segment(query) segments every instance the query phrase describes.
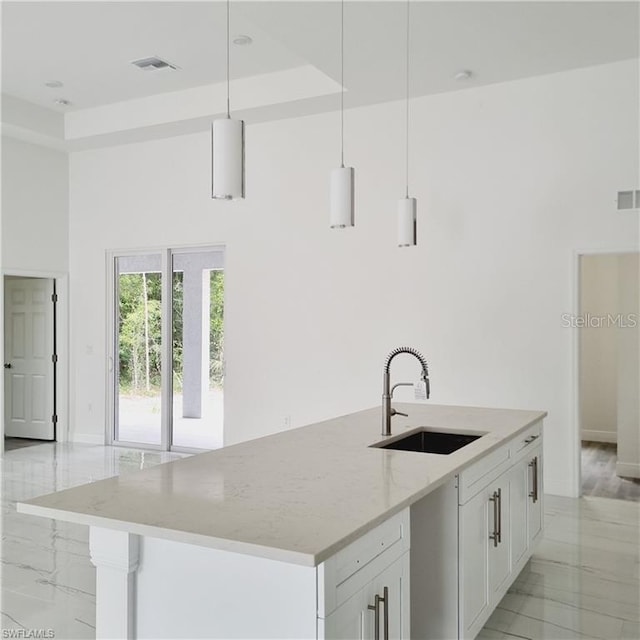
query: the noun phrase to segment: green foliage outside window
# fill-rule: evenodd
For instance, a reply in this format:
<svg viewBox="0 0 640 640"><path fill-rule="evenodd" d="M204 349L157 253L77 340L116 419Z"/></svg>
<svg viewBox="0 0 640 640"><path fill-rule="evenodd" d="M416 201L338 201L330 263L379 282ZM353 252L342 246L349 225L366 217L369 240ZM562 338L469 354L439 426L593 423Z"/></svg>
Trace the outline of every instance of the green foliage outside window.
<svg viewBox="0 0 640 640"><path fill-rule="evenodd" d="M161 384L161 303L162 283L160 273L121 274L118 281L119 291L119 373L120 389L123 393L156 394ZM209 378L211 387L221 387L223 380L223 339L224 271L210 271L209 344ZM173 319L172 336L174 381L174 391L180 391L182 387L183 343L183 273L175 272L173 279L173 290L172 307Z"/></svg>

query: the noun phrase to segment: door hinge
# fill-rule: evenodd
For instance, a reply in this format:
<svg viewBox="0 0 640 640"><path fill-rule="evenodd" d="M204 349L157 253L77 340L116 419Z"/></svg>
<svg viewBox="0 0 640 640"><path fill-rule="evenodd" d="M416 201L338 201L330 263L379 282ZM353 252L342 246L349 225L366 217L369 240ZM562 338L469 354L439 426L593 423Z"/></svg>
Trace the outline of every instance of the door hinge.
<svg viewBox="0 0 640 640"><path fill-rule="evenodd" d="M53 354L51 358L51 359L53 363L57 363L58 361L58 356L57 354Z"/></svg>
<svg viewBox="0 0 640 640"><path fill-rule="evenodd" d="M58 303L58 296L55 292L51 297L52 302L56 303L57 301Z"/></svg>
<svg viewBox="0 0 640 640"><path fill-rule="evenodd" d="M55 415L52 415L52 421L54 425L57 424L58 420L58 418L57 414L53 414Z"/></svg>

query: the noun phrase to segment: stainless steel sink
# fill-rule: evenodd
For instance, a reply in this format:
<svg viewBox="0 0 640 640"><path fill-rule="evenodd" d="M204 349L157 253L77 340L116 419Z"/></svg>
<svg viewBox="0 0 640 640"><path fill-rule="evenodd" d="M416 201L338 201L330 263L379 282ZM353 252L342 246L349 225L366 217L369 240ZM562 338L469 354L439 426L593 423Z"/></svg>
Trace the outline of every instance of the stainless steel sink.
<svg viewBox="0 0 640 640"><path fill-rule="evenodd" d="M448 455L473 442L484 435L484 433L471 433L445 432L435 431L424 428L419 428L404 436L372 445L374 447L397 450L416 452L431 453Z"/></svg>

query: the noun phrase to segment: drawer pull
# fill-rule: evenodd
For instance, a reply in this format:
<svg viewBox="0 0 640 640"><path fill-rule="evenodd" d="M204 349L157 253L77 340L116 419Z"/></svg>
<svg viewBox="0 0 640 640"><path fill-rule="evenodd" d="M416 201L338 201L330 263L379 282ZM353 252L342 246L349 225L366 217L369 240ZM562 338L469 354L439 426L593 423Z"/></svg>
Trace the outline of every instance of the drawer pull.
<svg viewBox="0 0 640 640"><path fill-rule="evenodd" d="M529 495L532 499L533 503L536 503L538 500L538 456L535 456L529 463L529 465L532 469L532 480L533 488Z"/></svg>
<svg viewBox="0 0 640 640"><path fill-rule="evenodd" d="M383 587L383 598L377 594L375 596L374 605L368 605L368 609L374 612L375 619L374 620L374 640L380 640L380 625L379 621L380 607L380 603L384 603L383 614L383 634L384 632L383 640L389 640L389 618L388 603L389 599L388 592L388 587Z"/></svg>
<svg viewBox="0 0 640 640"><path fill-rule="evenodd" d="M375 605L368 605L368 609L373 611L375 616L374 621L374 640L380 640L379 614L379 609L381 597L377 594L375 596Z"/></svg>
<svg viewBox="0 0 640 640"><path fill-rule="evenodd" d="M494 547L497 547L501 540L501 488L496 491L494 491L490 500L493 504L493 533L489 537L494 543Z"/></svg>
<svg viewBox="0 0 640 640"><path fill-rule="evenodd" d="M498 504L498 529L497 533L498 539L498 543L501 543L502 522L501 493L500 487L497 492Z"/></svg>
<svg viewBox="0 0 640 640"><path fill-rule="evenodd" d="M382 600L384 604L383 615L384 640L389 640L389 612L388 608L389 604L388 588L385 586L383 590L383 596Z"/></svg>
<svg viewBox="0 0 640 640"><path fill-rule="evenodd" d="M530 444L540 437L539 434L537 434L529 437L524 440L525 445L529 445Z"/></svg>

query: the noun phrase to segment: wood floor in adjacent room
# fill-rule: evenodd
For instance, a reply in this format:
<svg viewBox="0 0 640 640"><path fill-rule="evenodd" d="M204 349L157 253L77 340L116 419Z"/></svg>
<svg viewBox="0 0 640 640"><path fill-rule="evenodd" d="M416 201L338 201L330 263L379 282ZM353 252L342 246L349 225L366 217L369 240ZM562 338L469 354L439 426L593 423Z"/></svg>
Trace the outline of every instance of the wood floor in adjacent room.
<svg viewBox="0 0 640 640"><path fill-rule="evenodd" d="M610 443L582 441L582 491L584 496L594 496L625 500L640 501L640 479L622 478L616 475L617 444Z"/></svg>

